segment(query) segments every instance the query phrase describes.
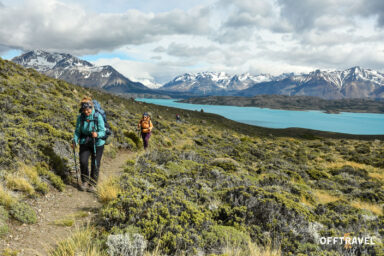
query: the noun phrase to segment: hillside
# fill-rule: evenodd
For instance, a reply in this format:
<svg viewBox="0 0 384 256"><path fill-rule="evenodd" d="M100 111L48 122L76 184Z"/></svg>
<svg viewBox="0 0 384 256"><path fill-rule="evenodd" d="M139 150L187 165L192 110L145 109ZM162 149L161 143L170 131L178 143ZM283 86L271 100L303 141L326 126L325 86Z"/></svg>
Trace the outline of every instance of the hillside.
<svg viewBox="0 0 384 256"><path fill-rule="evenodd" d="M299 129L270 129L240 124L212 114L181 110L142 103L69 84L49 77L0 59L0 105L1 109L0 136L0 217L0 234L6 237L8 226L25 224L32 225L37 221L33 211L26 202L45 195L55 188L59 190L71 185L73 165L72 152L69 146L78 112L78 103L83 95L89 95L98 100L106 110L114 134L113 143L107 146L105 154L110 157L119 154L122 149L136 152L136 158L125 161L124 174L99 186L98 198L102 205L90 227L79 230L66 240L60 242L50 255L114 255L131 249L134 244L150 255L258 255L269 249L276 255L344 255L352 250L361 252L365 255L379 255L383 251L384 225L384 136L358 136ZM144 152L134 129L143 111L151 112L155 128L150 141L150 149ZM355 245L350 249L340 245L321 245L318 238L333 236L343 237L347 232L351 237L372 236L376 245ZM174 119L176 113L181 114L182 122L176 123ZM52 173L58 174L65 183Z"/></svg>
<svg viewBox="0 0 384 256"><path fill-rule="evenodd" d="M364 99L351 99L325 100L317 97L303 96L271 95L257 95L252 97L226 96L193 97L179 101L179 102L195 104L216 105L225 105L247 107L253 107L277 109L292 110L320 110L329 113L350 112L373 113L384 113L384 100Z"/></svg>

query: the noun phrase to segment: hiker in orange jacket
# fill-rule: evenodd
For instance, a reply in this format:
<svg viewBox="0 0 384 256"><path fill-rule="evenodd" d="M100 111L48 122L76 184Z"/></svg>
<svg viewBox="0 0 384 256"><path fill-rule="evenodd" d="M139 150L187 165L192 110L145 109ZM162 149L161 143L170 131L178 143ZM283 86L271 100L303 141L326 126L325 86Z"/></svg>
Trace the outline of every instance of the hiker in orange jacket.
<svg viewBox="0 0 384 256"><path fill-rule="evenodd" d="M142 117L138 124L138 130L139 128L141 132L141 136L143 140L144 149L147 149L149 141L149 139L151 135L151 130L153 129L153 125L150 118L149 114L146 112L145 112Z"/></svg>

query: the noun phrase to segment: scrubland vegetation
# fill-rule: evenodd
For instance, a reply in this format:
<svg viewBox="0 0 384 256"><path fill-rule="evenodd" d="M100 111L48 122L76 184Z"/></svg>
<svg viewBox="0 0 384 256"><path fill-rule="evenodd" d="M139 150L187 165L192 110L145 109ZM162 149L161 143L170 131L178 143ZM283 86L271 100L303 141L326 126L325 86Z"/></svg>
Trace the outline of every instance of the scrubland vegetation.
<svg viewBox="0 0 384 256"><path fill-rule="evenodd" d="M97 197L103 205L91 226L79 230L51 250L51 255L120 255L124 252L128 255L345 255L347 249L341 245L320 245L319 237L341 236L349 232L351 236L372 236L376 245L354 246L365 255L383 255L384 219L384 144L381 137L365 136L354 136L297 129L289 130L268 129L239 124L211 114L181 110L141 103L86 89L46 77L32 70L26 70L6 61L0 60L0 102L1 112L0 135L0 236L7 233L10 220L31 224L36 222L36 214L26 202L54 190L62 191L74 180L72 152L70 144L78 110L78 101L85 95L90 95L101 102L106 111L114 134L111 144L106 147L105 154L110 157L116 156L122 148L136 152L136 158L126 161L123 175L99 183ZM154 127L149 150L143 151L135 127L143 111L151 112ZM176 123L174 119L176 113L181 113L182 122ZM56 225L69 225L74 216Z"/></svg>

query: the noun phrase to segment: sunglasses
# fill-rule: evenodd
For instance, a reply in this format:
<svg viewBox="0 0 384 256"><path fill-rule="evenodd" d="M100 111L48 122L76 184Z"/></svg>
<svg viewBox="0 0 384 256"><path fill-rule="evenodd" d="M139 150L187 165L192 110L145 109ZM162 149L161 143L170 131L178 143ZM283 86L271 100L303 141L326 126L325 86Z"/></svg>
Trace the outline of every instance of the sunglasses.
<svg viewBox="0 0 384 256"><path fill-rule="evenodd" d="M81 106L81 110L90 109L92 109L92 105L91 104L86 102L87 103L82 103Z"/></svg>

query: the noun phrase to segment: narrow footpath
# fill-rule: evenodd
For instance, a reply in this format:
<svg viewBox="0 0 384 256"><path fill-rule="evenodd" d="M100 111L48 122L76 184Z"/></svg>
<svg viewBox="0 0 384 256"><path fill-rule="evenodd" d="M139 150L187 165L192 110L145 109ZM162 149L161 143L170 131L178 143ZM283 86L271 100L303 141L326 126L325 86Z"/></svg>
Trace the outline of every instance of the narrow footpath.
<svg viewBox="0 0 384 256"><path fill-rule="evenodd" d="M30 202L37 214L38 219L37 223L32 225L22 224L14 220L9 226L10 231L4 238L0 240L0 249L7 248L20 251L18 256L38 256L48 255L49 249L54 247L57 242L69 236L71 232L82 226L87 225L92 219L101 206L95 194L78 190L77 188L67 185L66 190L62 192L52 190L45 196L40 197ZM115 158L111 159L106 158L102 160L101 171L99 181L100 182L112 176L120 175L127 160L131 159L135 156L135 152L120 151Z"/></svg>

